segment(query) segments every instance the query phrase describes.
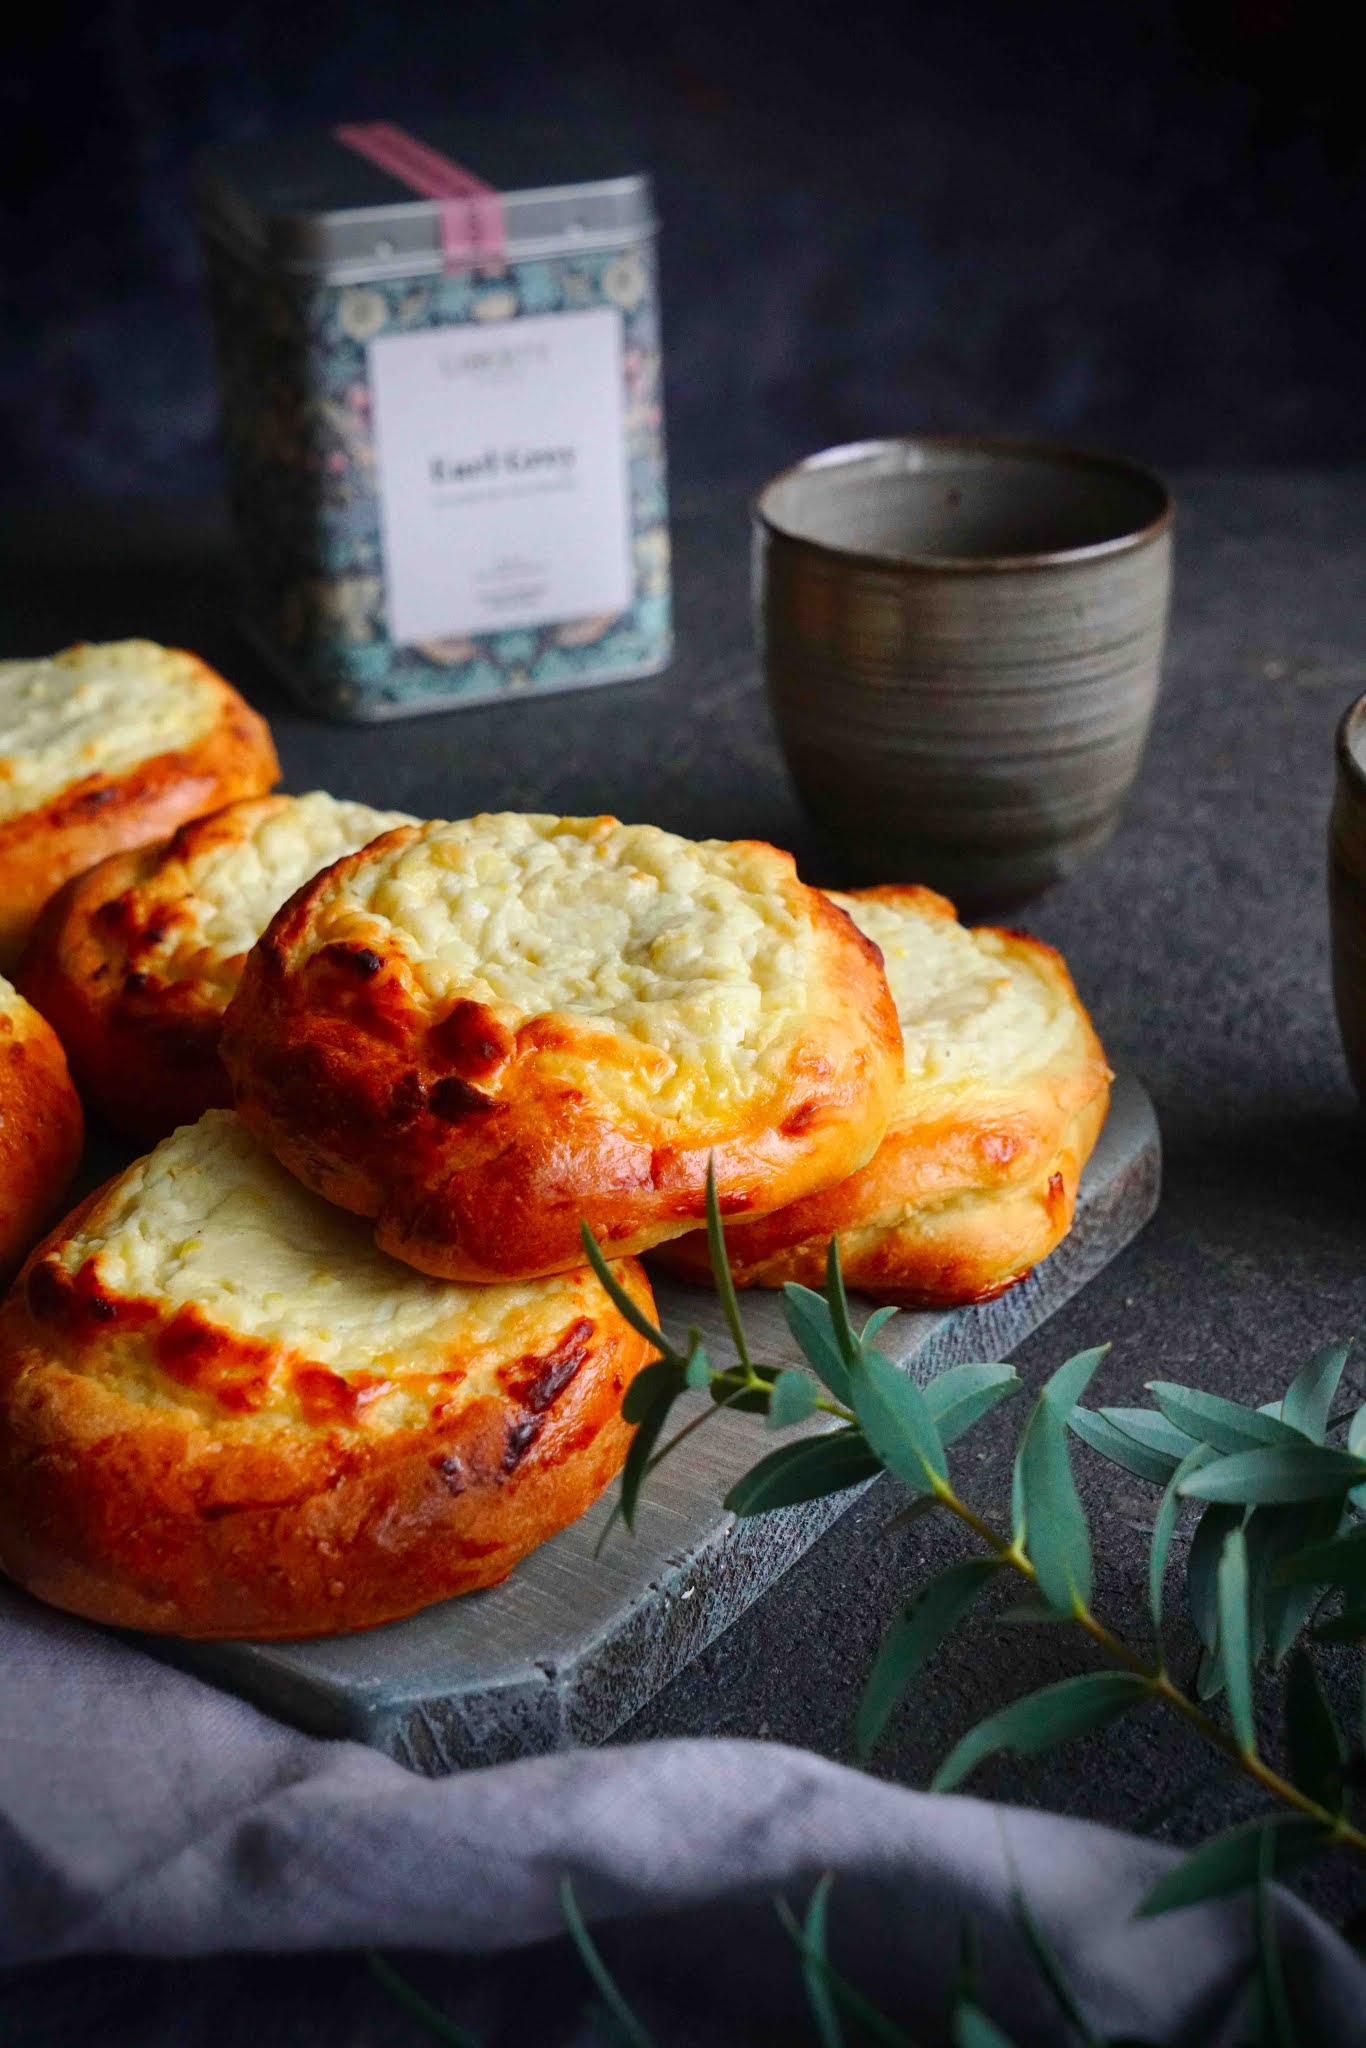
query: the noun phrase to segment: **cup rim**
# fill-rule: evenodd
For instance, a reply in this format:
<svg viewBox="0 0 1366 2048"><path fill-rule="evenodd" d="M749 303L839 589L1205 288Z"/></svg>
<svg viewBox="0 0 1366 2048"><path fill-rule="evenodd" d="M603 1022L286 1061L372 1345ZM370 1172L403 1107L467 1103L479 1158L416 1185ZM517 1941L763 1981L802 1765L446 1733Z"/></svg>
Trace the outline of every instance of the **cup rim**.
<svg viewBox="0 0 1366 2048"><path fill-rule="evenodd" d="M1352 738L1358 727L1366 728L1366 694L1361 694L1349 704L1338 721L1335 739L1336 756L1340 770L1360 794L1366 794L1366 762L1354 752L1351 744Z"/></svg>
<svg viewBox="0 0 1366 2048"><path fill-rule="evenodd" d="M1170 489L1157 472L1133 459L1068 443L987 433L929 433L875 437L819 450L777 472L755 493L750 506L752 522L771 536L835 561L883 568L972 573L1014 572L1084 564L1107 556L1132 551L1153 542L1171 527L1176 510ZM1161 506L1154 518L1143 526L1103 541L1044 551L990 556L956 556L918 551L886 552L850 548L800 533L778 521L767 504L779 487L800 474L872 457L892 449L958 450L1020 458L1041 458L1060 467L1109 470L1149 487Z"/></svg>

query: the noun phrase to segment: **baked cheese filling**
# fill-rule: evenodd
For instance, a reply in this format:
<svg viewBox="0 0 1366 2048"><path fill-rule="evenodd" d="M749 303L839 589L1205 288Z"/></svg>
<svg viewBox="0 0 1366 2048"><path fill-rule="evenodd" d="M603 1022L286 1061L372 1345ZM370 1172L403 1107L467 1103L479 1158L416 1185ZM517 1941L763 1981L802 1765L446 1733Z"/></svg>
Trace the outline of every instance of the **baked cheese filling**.
<svg viewBox="0 0 1366 2048"><path fill-rule="evenodd" d="M99 645L77 645L47 659L0 661L0 823L25 814L92 776L118 777L145 761L193 745L214 725L222 702L210 676L189 656L140 639Z"/></svg>
<svg viewBox="0 0 1366 2048"><path fill-rule="evenodd" d="M129 893L169 912L160 939L137 947L138 966L166 978L223 976L235 984L241 961L288 898L319 871L396 826L413 822L407 814L380 811L318 791L303 796L249 800L187 828L188 842L195 850L184 860L164 859L147 882Z"/></svg>
<svg viewBox="0 0 1366 2048"><path fill-rule="evenodd" d="M830 894L882 951L888 983L903 1031L906 1100L916 1100L925 1088L982 1085L1005 1091L1025 1077L1045 1070L1074 1043L1077 1013L1063 991L1035 969L1028 956L1011 951L1000 933L990 929L972 930L947 917L916 909L912 903Z"/></svg>
<svg viewBox="0 0 1366 2048"><path fill-rule="evenodd" d="M665 1116L722 1111L763 1093L814 1020L836 1014L848 997L828 969L831 947L812 911L811 897L772 848L746 842L691 842L655 828L594 819L505 814L423 826L419 837L345 873L316 901L308 944L311 953L338 941L399 954L434 1009L465 998L487 1006L514 1030L527 1019L558 1017L624 1042L621 1062L603 1061L596 1077L604 1091Z"/></svg>
<svg viewBox="0 0 1366 2048"><path fill-rule="evenodd" d="M616 1313L588 1268L541 1280L475 1287L422 1276L375 1248L368 1226L308 1191L255 1143L232 1111L210 1111L195 1125L182 1127L124 1174L83 1228L48 1255L71 1285L71 1299L107 1302L73 1361L135 1403L231 1414L240 1426L301 1426L345 1420L380 1430L417 1425L487 1395L507 1399L516 1386L573 1338L580 1350ZM30 1282L30 1300L45 1301L44 1282ZM159 1332L148 1337L147 1309L155 1309Z"/></svg>

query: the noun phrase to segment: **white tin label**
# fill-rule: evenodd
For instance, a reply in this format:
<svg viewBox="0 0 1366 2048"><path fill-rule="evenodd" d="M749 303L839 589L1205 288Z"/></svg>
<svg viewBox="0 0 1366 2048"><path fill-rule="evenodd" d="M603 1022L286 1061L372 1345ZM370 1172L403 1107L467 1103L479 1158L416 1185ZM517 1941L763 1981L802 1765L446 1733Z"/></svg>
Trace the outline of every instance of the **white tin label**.
<svg viewBox="0 0 1366 2048"><path fill-rule="evenodd" d="M609 615L624 610L633 599L620 314L604 308L377 337L369 352L390 633L398 645Z"/></svg>

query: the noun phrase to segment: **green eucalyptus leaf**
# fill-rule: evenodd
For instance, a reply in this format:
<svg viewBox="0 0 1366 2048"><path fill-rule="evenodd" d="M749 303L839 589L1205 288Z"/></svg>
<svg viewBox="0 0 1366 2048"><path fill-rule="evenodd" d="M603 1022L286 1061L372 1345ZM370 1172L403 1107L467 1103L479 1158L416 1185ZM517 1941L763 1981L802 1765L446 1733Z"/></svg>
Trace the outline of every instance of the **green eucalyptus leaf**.
<svg viewBox="0 0 1366 2048"><path fill-rule="evenodd" d="M1341 1516L1339 1501L1308 1501L1297 1507L1257 1507L1246 1520L1250 1538L1259 1522L1270 1527L1270 1540L1261 1545L1253 1580L1253 1617L1257 1623L1257 1656L1264 1651L1280 1666L1321 1598L1321 1589L1312 1585L1282 1585L1279 1574L1289 1556L1334 1533Z"/></svg>
<svg viewBox="0 0 1366 2048"><path fill-rule="evenodd" d="M1196 1682L1197 1697L1203 1702L1215 1697L1224 1689L1224 1678L1222 1662L1217 1647L1202 1652L1197 1665Z"/></svg>
<svg viewBox="0 0 1366 2048"><path fill-rule="evenodd" d="M662 1354L669 1355L671 1350L666 1338L622 1288L587 1224L581 1225L581 1238L587 1260L614 1305L629 1324Z"/></svg>
<svg viewBox="0 0 1366 2048"><path fill-rule="evenodd" d="M710 1388L713 1380L713 1369L707 1353L699 1343L690 1348L684 1374L684 1385L690 1390L698 1391Z"/></svg>
<svg viewBox="0 0 1366 2048"><path fill-rule="evenodd" d="M850 1368L850 1383L854 1409L864 1434L886 1469L920 1492L933 1479L944 1480L947 1470L943 1447L923 1391L909 1375L872 1347L864 1347Z"/></svg>
<svg viewBox="0 0 1366 2048"><path fill-rule="evenodd" d="M1313 1588L1267 1589L1266 1650L1274 1667L1279 1668L1311 1619L1319 1597Z"/></svg>
<svg viewBox="0 0 1366 2048"><path fill-rule="evenodd" d="M635 1376L622 1398L621 1411L625 1421L639 1424L667 1389L672 1402L685 1383L685 1374L674 1358L660 1358L644 1368Z"/></svg>
<svg viewBox="0 0 1366 2048"><path fill-rule="evenodd" d="M1272 1891L1274 1840L1270 1833L1263 1833L1255 1896L1254 1928L1257 1972L1261 1996L1264 2041L1268 2048L1296 2048L1297 2031L1291 2011L1278 1940L1274 1899Z"/></svg>
<svg viewBox="0 0 1366 2048"><path fill-rule="evenodd" d="M656 2048L653 2037L634 2014L607 1968L580 1913L570 1878L565 1875L559 1884L559 1902L566 1929L584 1967L592 1979L622 2041L631 2048Z"/></svg>
<svg viewBox="0 0 1366 2048"><path fill-rule="evenodd" d="M1168 1453L1159 1451L1121 1432L1101 1414L1077 1405L1067 1421L1074 1435L1108 1460L1137 1477L1164 1486L1169 1482L1179 1462Z"/></svg>
<svg viewBox="0 0 1366 2048"><path fill-rule="evenodd" d="M981 1595L1001 1567L998 1559L973 1557L950 1566L924 1584L884 1638L860 1701L855 1726L856 1748L861 1759L869 1756L902 1696L951 1630Z"/></svg>
<svg viewBox="0 0 1366 2048"><path fill-rule="evenodd" d="M985 1758L1004 1750L1031 1757L1109 1723L1151 1696L1145 1680L1129 1673L1108 1671L1069 1677L1015 1701L978 1724L963 1737L933 1777L932 1790L954 1790Z"/></svg>
<svg viewBox="0 0 1366 2048"><path fill-rule="evenodd" d="M1315 1353L1295 1377L1287 1390L1280 1408L1281 1418L1319 1444L1325 1440L1332 1405L1351 1346L1349 1341L1326 1345Z"/></svg>
<svg viewBox="0 0 1366 2048"><path fill-rule="evenodd" d="M1286 1747L1292 1781L1319 1804L1335 1811L1342 1799L1345 1751L1335 1719L1308 1651L1301 1646L1291 1659L1287 1673L1284 1706Z"/></svg>
<svg viewBox="0 0 1366 2048"><path fill-rule="evenodd" d="M875 1310L868 1318L863 1327L859 1340L861 1344L870 1343L883 1326L896 1315L901 1312L896 1305L885 1305Z"/></svg>
<svg viewBox="0 0 1366 2048"><path fill-rule="evenodd" d="M447 2048L482 2048L477 2038L451 2021L416 1988L387 1958L375 1951L367 1951L366 1959L371 1972L394 2000L406 2009L432 2038L445 2044Z"/></svg>
<svg viewBox="0 0 1366 2048"><path fill-rule="evenodd" d="M1214 1501L1253 1504L1276 1504L1344 1497L1353 1485L1366 1479L1366 1461L1333 1447L1313 1445L1301 1438L1298 1443L1241 1452L1219 1458L1182 1482L1182 1490L1187 1496Z"/></svg>
<svg viewBox="0 0 1366 2048"><path fill-rule="evenodd" d="M661 1383L660 1390L637 1423L623 1464L619 1505L622 1519L628 1530L633 1531L640 1493L648 1468L652 1452L682 1386L682 1371L674 1364L669 1379Z"/></svg>
<svg viewBox="0 0 1366 2048"><path fill-rule="evenodd" d="M781 1925L802 1956L804 1965L809 1963L821 1971L837 2006L857 2021L865 2037L882 2048L917 2048L910 2036L892 2022L829 1963L828 1954L818 1954L808 1946L806 1925L797 1921L786 1901L780 1895L774 1899L775 1911Z"/></svg>
<svg viewBox="0 0 1366 2048"><path fill-rule="evenodd" d="M1303 1516L1303 1506L1264 1506L1246 1511L1242 1524L1246 1554L1248 1633L1248 1650L1251 1663L1255 1666L1263 1655L1266 1644L1266 1618L1269 1581L1278 1555L1296 1541L1281 1526L1287 1516Z"/></svg>
<svg viewBox="0 0 1366 2048"><path fill-rule="evenodd" d="M1279 1876L1310 1860L1328 1845L1329 1835L1323 1824L1297 1814L1255 1819L1205 1842L1155 1884L1138 1907L1139 1917L1152 1917L1244 1890L1256 1883L1266 1858L1274 1875ZM1264 1850L1263 1835L1271 1832L1272 1850Z"/></svg>
<svg viewBox="0 0 1366 2048"><path fill-rule="evenodd" d="M1352 1454L1366 1458L1366 1404L1363 1404L1355 1413L1349 1426L1346 1443L1346 1447ZM1362 1514L1366 1514L1366 1484L1355 1488L1350 1497L1353 1507Z"/></svg>
<svg viewBox="0 0 1366 2048"><path fill-rule="evenodd" d="M952 2014L952 2040L955 2048L1015 2048L1015 2044L971 1999L961 1998L955 2002Z"/></svg>
<svg viewBox="0 0 1366 2048"><path fill-rule="evenodd" d="M1280 1667L1311 1618L1321 1596L1316 1588L1308 1586L1285 1588L1269 1586L1266 1590L1266 1649L1274 1666Z"/></svg>
<svg viewBox="0 0 1366 2048"><path fill-rule="evenodd" d="M1097 1411L1103 1419L1125 1435L1178 1461L1195 1449L1199 1439L1175 1427L1160 1411L1140 1408L1125 1408L1106 1406Z"/></svg>
<svg viewBox="0 0 1366 2048"><path fill-rule="evenodd" d="M1005 1363L967 1363L947 1370L928 1382L923 1391L942 1443L946 1446L957 1440L991 1409L1018 1389L1020 1383L1015 1368Z"/></svg>
<svg viewBox="0 0 1366 2048"><path fill-rule="evenodd" d="M1043 1598L1059 1615L1070 1615L1088 1603L1091 1587L1091 1552L1089 1528L1068 1462L1066 1424L1056 1408L1041 1397L1022 1436L1016 1460L1016 1496L1028 1554Z"/></svg>
<svg viewBox="0 0 1366 2048"><path fill-rule="evenodd" d="M1178 1429L1228 1455L1278 1445L1304 1445L1304 1435L1273 1415L1268 1415L1217 1395L1173 1383L1153 1382L1148 1384L1163 1415Z"/></svg>
<svg viewBox="0 0 1366 2048"><path fill-rule="evenodd" d="M808 1373L799 1369L790 1369L781 1373L774 1382L769 1397L767 1418L769 1426L776 1429L791 1426L810 1417L815 1412L818 1396L817 1384Z"/></svg>
<svg viewBox="0 0 1366 2048"><path fill-rule="evenodd" d="M1366 1595L1366 1527L1356 1527L1342 1534L1297 1551L1281 1563L1275 1575L1279 1584L1309 1584L1315 1587L1337 1586L1349 1592Z"/></svg>
<svg viewBox="0 0 1366 2048"><path fill-rule="evenodd" d="M844 2037L829 1979L827 1956L827 1928L828 1898L833 1880L832 1873L825 1873L813 1889L802 1929L803 1976L808 2000L821 2048L843 2048Z"/></svg>
<svg viewBox="0 0 1366 2048"><path fill-rule="evenodd" d="M827 1249L825 1298L830 1311L831 1321L835 1337L847 1366L857 1361L860 1350L859 1338L852 1327L844 1285L837 1236L832 1236Z"/></svg>
<svg viewBox="0 0 1366 2048"><path fill-rule="evenodd" d="M1242 1521L1240 1510L1221 1504L1206 1507L1197 1524L1188 1556L1186 1577L1188 1606L1197 1635L1206 1649L1212 1651L1218 1642L1217 1568L1227 1534Z"/></svg>
<svg viewBox="0 0 1366 2048"><path fill-rule="evenodd" d="M1112 1348L1106 1343L1073 1355L1057 1368L1041 1388L1041 1396L1050 1400L1064 1419L1080 1401L1095 1374Z"/></svg>
<svg viewBox="0 0 1366 2048"><path fill-rule="evenodd" d="M778 1448L737 1481L725 1498L725 1507L742 1518L836 1493L875 1477L883 1468L860 1429L843 1428Z"/></svg>
<svg viewBox="0 0 1366 2048"><path fill-rule="evenodd" d="M721 1306L737 1357L744 1366L751 1361L725 1243L715 1173L714 1153L709 1155L706 1185L706 1230L713 1284Z"/></svg>
<svg viewBox="0 0 1366 2048"><path fill-rule="evenodd" d="M847 1406L852 1402L847 1368L835 1331L828 1302L819 1294L796 1283L786 1283L782 1289L782 1307L789 1329L811 1367L836 1400Z"/></svg>
<svg viewBox="0 0 1366 2048"><path fill-rule="evenodd" d="M1222 1657L1230 1716L1239 1747L1246 1757L1256 1755L1256 1734L1252 1695L1252 1662L1249 1635L1248 1567L1246 1534L1240 1526L1229 1533L1225 1541L1217 1573L1220 1653Z"/></svg>
<svg viewBox="0 0 1366 2048"><path fill-rule="evenodd" d="M1070 1613L1089 1602L1092 1567L1089 1528L1071 1470L1068 1449L1068 1422L1078 1398L1106 1354L1103 1347L1068 1360L1043 1386L1022 1436L1015 1461L1014 1488L1018 1528L1022 1524L1028 1554L1035 1570L1040 1594L1060 1613Z"/></svg>
<svg viewBox="0 0 1366 2048"><path fill-rule="evenodd" d="M1149 1603L1154 1629L1160 1644L1163 1612L1163 1594L1166 1568L1172 1539L1184 1504L1179 1489L1184 1477L1215 1455L1206 1445L1194 1445L1174 1468L1154 1519L1149 1558Z"/></svg>

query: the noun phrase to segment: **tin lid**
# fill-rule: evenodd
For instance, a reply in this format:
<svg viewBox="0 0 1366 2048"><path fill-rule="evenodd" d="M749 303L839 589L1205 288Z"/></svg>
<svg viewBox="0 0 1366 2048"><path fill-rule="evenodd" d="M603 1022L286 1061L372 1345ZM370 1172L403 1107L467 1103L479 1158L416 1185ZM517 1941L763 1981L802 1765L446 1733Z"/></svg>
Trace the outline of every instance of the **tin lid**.
<svg viewBox="0 0 1366 2048"><path fill-rule="evenodd" d="M331 130L212 147L200 154L195 167L195 202L203 230L273 268L341 280L406 275L442 268L443 246L438 206L336 139ZM457 122L424 124L415 131L421 141L461 164L502 195L508 257L514 259L629 243L655 230L649 177L623 168L612 154L565 130Z"/></svg>

